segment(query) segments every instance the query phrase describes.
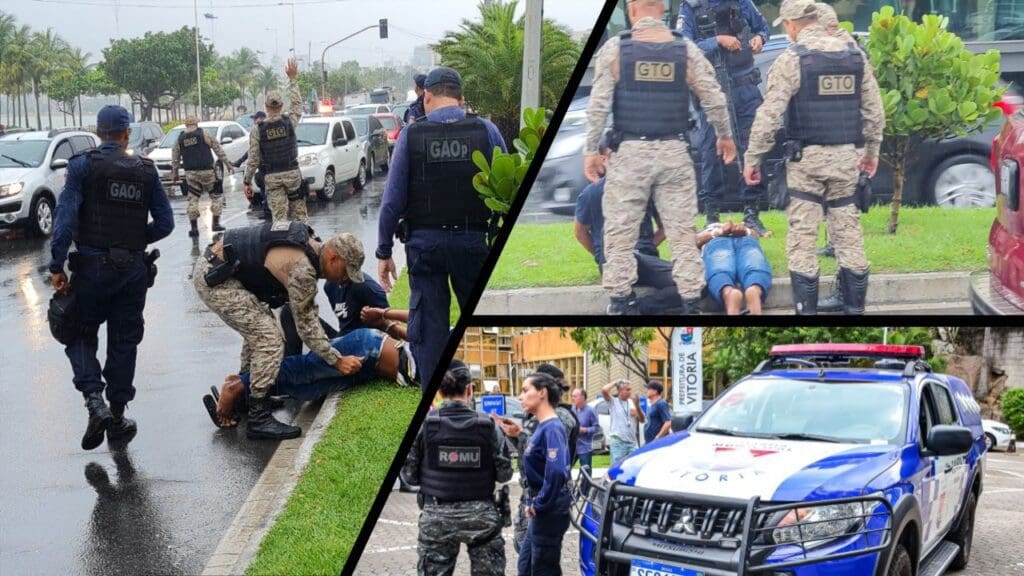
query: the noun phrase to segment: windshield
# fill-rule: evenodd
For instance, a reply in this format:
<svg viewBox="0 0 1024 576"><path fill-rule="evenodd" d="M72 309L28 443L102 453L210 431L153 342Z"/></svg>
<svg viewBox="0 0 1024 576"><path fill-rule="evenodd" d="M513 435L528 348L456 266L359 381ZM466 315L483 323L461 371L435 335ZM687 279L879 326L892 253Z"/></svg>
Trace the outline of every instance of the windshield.
<svg viewBox="0 0 1024 576"><path fill-rule="evenodd" d="M172 148L174 144L178 139L180 134L184 131L184 127L178 127L168 132L162 141L159 147L162 148ZM212 139L216 139L217 127L214 126L210 127L202 127L203 132Z"/></svg>
<svg viewBox="0 0 1024 576"><path fill-rule="evenodd" d="M300 123L296 129L296 134L297 144L301 146L317 145L321 145L325 144L329 126L329 124L323 123Z"/></svg>
<svg viewBox="0 0 1024 576"><path fill-rule="evenodd" d="M357 131L357 135L361 137L366 135L368 130L368 120L366 116L362 117L355 117L351 119Z"/></svg>
<svg viewBox="0 0 1024 576"><path fill-rule="evenodd" d="M0 140L0 167L36 167L42 164L49 146L50 140Z"/></svg>
<svg viewBox="0 0 1024 576"><path fill-rule="evenodd" d="M236 123L237 122L244 127L247 131L251 131L254 123L254 118L250 115L245 115L247 116L242 116L236 119Z"/></svg>
<svg viewBox="0 0 1024 576"><path fill-rule="evenodd" d="M695 430L740 436L769 438L800 435L851 443L900 443L905 426L907 391L904 385L861 382L827 382L798 380L748 379L733 386L698 420Z"/></svg>
<svg viewBox="0 0 1024 576"><path fill-rule="evenodd" d="M387 131L392 131L397 129L397 124L393 116L382 116L381 117L377 117Z"/></svg>
<svg viewBox="0 0 1024 576"><path fill-rule="evenodd" d="M350 108L345 111L347 115L368 115L377 112L377 105L362 105Z"/></svg>
<svg viewBox="0 0 1024 576"><path fill-rule="evenodd" d="M131 131L129 136L128 147L135 147L141 142L142 138L142 127L138 125L134 125L130 127Z"/></svg>

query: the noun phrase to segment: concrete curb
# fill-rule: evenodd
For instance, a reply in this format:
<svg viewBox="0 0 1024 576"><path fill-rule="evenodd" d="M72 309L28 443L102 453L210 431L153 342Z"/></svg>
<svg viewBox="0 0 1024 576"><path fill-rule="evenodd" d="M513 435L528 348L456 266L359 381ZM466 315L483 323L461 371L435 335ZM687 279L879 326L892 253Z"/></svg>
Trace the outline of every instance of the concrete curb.
<svg viewBox="0 0 1024 576"><path fill-rule="evenodd" d="M329 394L322 404L310 403L303 406L293 423L302 427L304 433L302 437L281 442L219 543L202 572L203 576L226 576L243 574L256 555L262 540L273 525L277 516L284 508L303 471L308 463L314 448L321 439L335 414L341 393Z"/></svg>
<svg viewBox="0 0 1024 576"><path fill-rule="evenodd" d="M488 290L484 291L474 315L603 315L608 301L607 293L599 286L576 286L569 287L535 288L504 290ZM932 273L884 274L872 275L867 300L871 307L891 307L895 305L926 305L933 302L939 308L951 305L967 305L969 290L969 272L938 272ZM790 278L773 278L773 286L764 308L766 313L792 311L792 290ZM820 292L823 299L831 292L834 276L822 276L820 284ZM705 298L701 310L711 313L719 312L710 298Z"/></svg>

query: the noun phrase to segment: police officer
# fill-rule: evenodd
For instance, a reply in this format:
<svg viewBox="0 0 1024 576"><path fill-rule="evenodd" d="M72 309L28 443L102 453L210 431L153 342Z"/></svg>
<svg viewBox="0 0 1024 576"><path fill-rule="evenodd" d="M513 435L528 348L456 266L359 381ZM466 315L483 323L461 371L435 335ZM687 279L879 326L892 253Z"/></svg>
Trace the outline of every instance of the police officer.
<svg viewBox="0 0 1024 576"><path fill-rule="evenodd" d="M423 104L424 96L424 86L427 76L421 73L414 76L414 90L417 96L416 100L411 104L404 114L403 121L406 124L412 124L416 119L425 115Z"/></svg>
<svg viewBox="0 0 1024 576"><path fill-rule="evenodd" d="M797 314L815 314L817 310L819 268L814 249L823 210L827 219L830 236L836 250L844 308L847 314L863 314L870 267L865 255L858 208L853 201L860 171L873 176L877 168L885 120L879 88L862 52L854 45L833 36L819 22L818 10L813 0L783 0L775 25L782 23L793 44L779 56L770 69L764 103L758 111L752 130L743 176L752 185L761 181L758 163L772 147L776 129L784 116L788 137L802 147L801 159L791 158L786 165L789 194L787 252L795 306Z"/></svg>
<svg viewBox="0 0 1024 576"><path fill-rule="evenodd" d="M487 120L468 116L463 109L461 76L452 68L438 67L429 73L424 83L425 116L401 132L395 147L380 211L377 256L380 284L389 292L397 275L392 255L393 241L401 217L409 233L399 238L405 242L411 292L408 335L424 388L428 385L449 336L450 283L463 310L468 304L467 299L477 281L489 251L485 237L492 214L473 187L472 180L478 170L472 160L473 151L480 151L489 161L495 146L505 152L505 143L496 127Z"/></svg>
<svg viewBox="0 0 1024 576"><path fill-rule="evenodd" d="M49 266L53 288L62 293L71 290L77 300L82 332L64 348L72 366L75 386L84 396L89 415L89 421L81 444L83 449L90 450L102 443L105 433L109 441L129 442L138 429L134 421L124 417L126 406L135 397L134 378L137 348L143 337L144 326L143 313L148 286L152 282L144 252L147 245L168 236L174 228L172 211L152 160L125 152L129 140L131 116L123 107L107 105L97 115L97 133L103 142L99 148L75 156L70 160L63 192L59 198ZM107 356L102 368L97 358L98 330L101 323L107 323ZM72 238L78 251L72 254L72 277L70 285L64 268ZM102 400L104 388L109 406Z"/></svg>
<svg viewBox="0 0 1024 576"><path fill-rule="evenodd" d="M502 515L494 503L495 484L508 482L512 478L511 458L502 434L490 419L473 409L473 387L469 369L460 360L452 360L439 388L443 400L440 408L428 414L410 450L400 475L407 484L418 485L421 502L418 542L418 574L428 576L452 574L461 544L467 545L473 575L504 575L506 562L502 529Z"/></svg>
<svg viewBox="0 0 1024 576"><path fill-rule="evenodd" d="M301 428L280 423L273 417L267 392L274 383L284 354L284 337L271 310L289 302L299 335L309 349L346 376L360 371L362 358L342 356L332 347L320 323L316 297L318 278L338 282L362 282L363 245L353 236L344 232L322 244L309 227L301 222L281 221L243 228L232 228L206 249L205 257L197 260L193 273L193 282L200 299L243 338L240 372L251 371L251 392L248 411L247 436L252 439L285 439L300 436Z"/></svg>
<svg viewBox="0 0 1024 576"><path fill-rule="evenodd" d="M191 224L189 237L198 237L199 198L205 192L210 196L211 204L210 209L213 217L212 230L216 232L226 230L220 224L220 219L223 209L223 188L217 185L217 181L212 154L216 154L217 159L229 174L233 174L234 168L227 158L219 143L198 127L198 119L192 115L185 119L185 129L179 136L172 148L172 185L177 186L179 163L183 163L188 194L188 217Z"/></svg>
<svg viewBox="0 0 1024 576"><path fill-rule="evenodd" d="M252 198L251 184L257 168L264 175L267 198L274 221L293 220L308 222L302 175L298 166L296 127L302 116L302 101L296 79L298 68L296 59L289 59L286 70L289 81L290 113L282 115L283 101L281 94L276 91L269 92L265 104L267 118L250 133L249 156L244 175L245 194L248 199Z"/></svg>
<svg viewBox="0 0 1024 576"><path fill-rule="evenodd" d="M684 0L679 7L679 26L686 37L694 41L704 54L715 66L719 81L726 92L735 140L740 156L745 151L755 113L762 100L758 86L761 81L760 74L754 65L754 55L759 53L771 34L763 16L750 0ZM698 136L701 161L700 188L709 222L719 222L719 209L725 183L723 165L716 156L712 129L701 111L701 121ZM749 186L740 179L740 194L744 204L744 219L746 226L764 237L768 232L759 218L758 202L765 192L763 185Z"/></svg>
<svg viewBox="0 0 1024 576"><path fill-rule="evenodd" d="M699 98L718 135L717 151L728 164L736 154L724 96L715 78L714 69L693 42L669 30L660 19L665 7L661 0L634 0L627 5L634 28L608 40L598 53L595 76L589 103L584 173L591 182L596 182L605 169L605 160L597 148L609 113L614 111L613 127L620 142L608 161L602 206L605 217L605 259L602 282L612 298L607 312L612 315L637 314L638 306L633 287L637 280L636 261L632 252L649 201L652 197L666 230L674 259L673 276L681 297L683 314L698 314L701 294L705 284L703 267L696 244L697 188L685 138L690 126L690 90Z"/></svg>

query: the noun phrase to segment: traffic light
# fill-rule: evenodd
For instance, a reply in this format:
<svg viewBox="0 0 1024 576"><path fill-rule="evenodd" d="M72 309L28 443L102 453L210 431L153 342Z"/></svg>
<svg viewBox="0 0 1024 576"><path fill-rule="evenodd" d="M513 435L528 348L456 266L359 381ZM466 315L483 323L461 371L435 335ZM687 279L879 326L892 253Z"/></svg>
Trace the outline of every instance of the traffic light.
<svg viewBox="0 0 1024 576"><path fill-rule="evenodd" d="M380 38L383 39L388 39L388 20L385 18L379 20L379 24Z"/></svg>

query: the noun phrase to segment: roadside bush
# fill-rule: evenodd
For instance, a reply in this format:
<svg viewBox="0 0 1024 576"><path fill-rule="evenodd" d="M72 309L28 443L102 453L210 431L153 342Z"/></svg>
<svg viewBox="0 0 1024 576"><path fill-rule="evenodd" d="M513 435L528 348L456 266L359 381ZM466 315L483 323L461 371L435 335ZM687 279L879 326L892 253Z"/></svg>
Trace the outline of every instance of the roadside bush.
<svg viewBox="0 0 1024 576"><path fill-rule="evenodd" d="M1024 435L1024 389L1017 388L1006 391L1002 399L1002 406L1004 417L1016 436Z"/></svg>

